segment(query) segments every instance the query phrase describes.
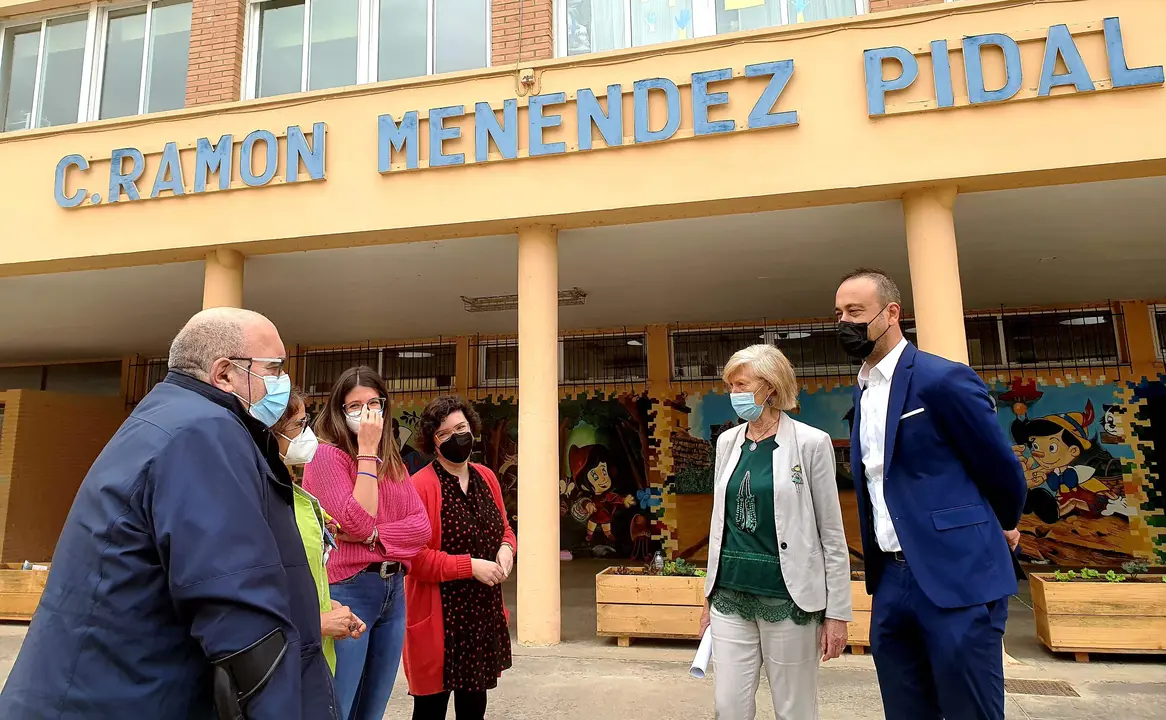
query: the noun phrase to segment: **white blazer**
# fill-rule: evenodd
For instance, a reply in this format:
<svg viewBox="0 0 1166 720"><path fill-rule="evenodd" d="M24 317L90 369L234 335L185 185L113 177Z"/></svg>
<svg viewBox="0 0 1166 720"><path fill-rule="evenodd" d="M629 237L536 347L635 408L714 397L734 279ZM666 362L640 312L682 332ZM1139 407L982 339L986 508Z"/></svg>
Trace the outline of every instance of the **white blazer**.
<svg viewBox="0 0 1166 720"><path fill-rule="evenodd" d="M800 609L807 612L826 611L826 617L846 621L852 620L849 555L838 495L833 445L827 433L800 422L782 413L776 436L777 446L773 453L774 511L782 575L791 597ZM741 424L722 433L718 438L715 458L714 495L705 594L709 596L715 586L723 539L727 486L741 456L747 425ZM801 476L801 483L794 482L797 469Z"/></svg>

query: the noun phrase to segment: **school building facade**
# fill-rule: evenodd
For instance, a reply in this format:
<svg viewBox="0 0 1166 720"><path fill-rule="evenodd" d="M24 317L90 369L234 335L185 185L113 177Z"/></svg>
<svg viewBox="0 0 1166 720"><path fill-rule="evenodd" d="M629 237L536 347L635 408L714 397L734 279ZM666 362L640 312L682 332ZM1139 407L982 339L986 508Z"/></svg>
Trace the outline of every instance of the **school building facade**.
<svg viewBox="0 0 1166 720"><path fill-rule="evenodd" d="M291 373L319 406L339 372L356 363L378 368L390 386L394 426L408 462L426 462L410 441L421 408L440 392L471 397L484 422L477 457L500 475L512 521L520 527L519 640L556 643L560 630L559 562L567 557L705 557L711 504L711 451L718 433L736 422L719 375L730 354L751 343L772 342L788 354L804 382L797 415L835 437L839 484L855 561L861 561L848 452L855 366L836 346L831 318L837 277L857 266L881 266L901 283L909 336L923 349L973 365L988 384L1031 487L1022 527L1024 558L1040 565L1111 566L1133 558L1166 564L1166 281L1166 91L1164 87L1166 4L1150 0L160 0L126 3L0 0L0 562L47 560L84 471L135 403L164 375L167 344L182 322L203 306L244 306L271 316L288 346Z"/></svg>

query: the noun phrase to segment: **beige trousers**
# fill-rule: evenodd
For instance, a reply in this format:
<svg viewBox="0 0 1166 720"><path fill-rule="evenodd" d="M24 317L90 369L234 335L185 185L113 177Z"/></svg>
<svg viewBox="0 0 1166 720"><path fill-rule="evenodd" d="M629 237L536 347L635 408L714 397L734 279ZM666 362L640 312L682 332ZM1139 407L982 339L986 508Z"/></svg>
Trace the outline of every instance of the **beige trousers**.
<svg viewBox="0 0 1166 720"><path fill-rule="evenodd" d="M762 665L769 682L774 710L778 720L818 720L817 679L820 656L818 623L800 627L791 620L774 623L763 621L746 621L736 616L723 614L711 607L709 630L712 634L714 677L715 717L719 720L753 720L756 716L756 698Z"/></svg>

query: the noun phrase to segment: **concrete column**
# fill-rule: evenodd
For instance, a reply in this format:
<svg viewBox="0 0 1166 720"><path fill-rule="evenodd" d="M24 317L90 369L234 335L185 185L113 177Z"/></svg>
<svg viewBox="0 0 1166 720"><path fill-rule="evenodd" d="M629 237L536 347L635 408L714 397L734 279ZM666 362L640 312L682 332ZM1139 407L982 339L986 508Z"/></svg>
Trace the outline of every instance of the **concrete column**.
<svg viewBox="0 0 1166 720"><path fill-rule="evenodd" d="M957 192L954 185L919 189L905 194L902 200L905 218L908 251L918 342L921 349L957 362L968 364L968 356L953 209Z"/></svg>
<svg viewBox="0 0 1166 720"><path fill-rule="evenodd" d="M454 385L456 394L463 397L468 397L469 390L472 385L470 371L470 345L468 336L458 336L456 340L455 371Z"/></svg>
<svg viewBox="0 0 1166 720"><path fill-rule="evenodd" d="M558 437L558 294L557 231L547 226L532 226L518 229L518 350L519 354L518 457L518 494L520 526L519 555L521 566L518 578L518 640L524 645L553 645L560 641L561 620L560 612L558 480L559 476Z"/></svg>
<svg viewBox="0 0 1166 720"><path fill-rule="evenodd" d="M244 267L244 258L239 251L228 249L217 249L208 253L205 266L203 309L218 307L243 307Z"/></svg>

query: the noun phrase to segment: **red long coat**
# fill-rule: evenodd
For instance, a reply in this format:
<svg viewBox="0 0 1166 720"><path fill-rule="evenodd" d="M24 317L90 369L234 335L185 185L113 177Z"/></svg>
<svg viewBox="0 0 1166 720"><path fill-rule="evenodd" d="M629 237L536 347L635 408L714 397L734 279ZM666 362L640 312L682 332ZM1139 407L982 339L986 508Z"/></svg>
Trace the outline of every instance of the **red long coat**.
<svg viewBox="0 0 1166 720"><path fill-rule="evenodd" d="M444 629L439 582L472 578L471 555L451 555L441 550L441 486L436 472L431 464L416 472L411 479L426 510L432 526L431 540L414 558L404 581L406 597L406 629L403 663L411 695L430 695L443 692L444 666ZM502 517L505 528L503 541L517 550L516 538L510 526L499 483L494 473L484 465L472 464L490 490ZM505 619L509 623L509 612L504 609Z"/></svg>

